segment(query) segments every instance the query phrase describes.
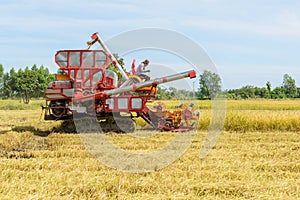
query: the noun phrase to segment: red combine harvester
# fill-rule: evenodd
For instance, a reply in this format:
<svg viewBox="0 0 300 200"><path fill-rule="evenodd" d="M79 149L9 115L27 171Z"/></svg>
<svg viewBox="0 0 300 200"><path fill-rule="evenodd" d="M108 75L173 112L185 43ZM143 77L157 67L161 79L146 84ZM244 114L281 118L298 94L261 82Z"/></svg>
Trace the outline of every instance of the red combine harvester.
<svg viewBox="0 0 300 200"><path fill-rule="evenodd" d="M185 78L196 78L196 72L192 70L143 82L139 77L125 72L119 64L116 59L103 42L97 32L91 36L92 41L88 42L88 48L84 50L61 50L56 53L55 57L55 61L59 68L59 72L56 76L55 81L49 83L45 93L46 97L46 102L44 120L59 120L72 121L74 115L79 116L83 119L89 116L96 116L96 119L103 132L133 132L135 129L135 119L139 117L143 118L146 122L156 129L176 131L185 131L194 129L190 122L193 117L192 113L187 110L179 109L175 111L169 111L165 109L160 105L156 105L154 110L147 107L146 103L151 101L155 98L158 84L160 84ZM118 81L117 73L107 68L112 64L122 76L123 82ZM90 50L90 47L97 42L102 46L103 50ZM84 126L90 122L85 121Z"/></svg>

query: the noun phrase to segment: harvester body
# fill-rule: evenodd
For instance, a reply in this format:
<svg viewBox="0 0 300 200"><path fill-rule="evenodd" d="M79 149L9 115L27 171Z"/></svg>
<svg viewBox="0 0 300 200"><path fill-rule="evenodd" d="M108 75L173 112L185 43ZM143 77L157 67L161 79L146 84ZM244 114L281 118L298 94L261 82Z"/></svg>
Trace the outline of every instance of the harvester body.
<svg viewBox="0 0 300 200"><path fill-rule="evenodd" d="M90 50L89 48L84 50L61 50L56 53L55 60L60 69L56 75L54 81L49 83L48 87L45 92L46 101L44 120L71 120L76 112L87 116L92 114L97 116L101 127L104 132L114 131L115 132L131 132L135 130L135 126L134 119L140 117L144 119L149 124L155 128L167 130L190 130L191 126L185 128L180 125L182 119L181 112L175 111L166 113L160 116L158 112L152 110L147 107L147 102L154 100L156 96L157 86L159 84L186 78L196 78L196 72L192 70L143 82L137 76L126 73L120 66L117 61L107 48L97 33L92 35L92 41L88 43L89 47L96 42L100 43L104 50ZM119 81L117 74L113 71L107 68L111 65L115 66L118 71L122 76L123 82Z"/></svg>

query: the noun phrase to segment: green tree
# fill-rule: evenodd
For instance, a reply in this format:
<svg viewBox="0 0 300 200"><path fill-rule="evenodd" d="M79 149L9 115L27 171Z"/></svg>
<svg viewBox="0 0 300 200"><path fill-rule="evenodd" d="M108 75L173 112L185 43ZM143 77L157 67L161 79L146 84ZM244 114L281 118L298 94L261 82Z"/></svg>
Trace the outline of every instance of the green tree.
<svg viewBox="0 0 300 200"><path fill-rule="evenodd" d="M123 78L121 74L116 67L112 64L110 64L108 68L109 69L113 71L117 74L119 81L122 80L123 80ZM126 70L124 66L125 65L124 60L124 59L119 57L118 54L113 54L114 56L117 60L120 65L124 71L125 73L126 71Z"/></svg>
<svg viewBox="0 0 300 200"><path fill-rule="evenodd" d="M2 64L0 64L0 81L2 84L2 80L4 73L4 68Z"/></svg>
<svg viewBox="0 0 300 200"><path fill-rule="evenodd" d="M36 85L35 97L42 97L44 96L45 88L47 88L49 82L53 81L54 79L54 74L50 74L49 70L42 65L38 69L35 64L31 69L32 71L32 72L37 79L39 84Z"/></svg>
<svg viewBox="0 0 300 200"><path fill-rule="evenodd" d="M270 81L267 81L266 85L268 93L268 98L272 97L271 96L271 94L272 88L271 90L271 85Z"/></svg>
<svg viewBox="0 0 300 200"><path fill-rule="evenodd" d="M167 99L165 97L166 93L166 89L164 88L160 88L162 87L157 86L156 99L157 100Z"/></svg>
<svg viewBox="0 0 300 200"><path fill-rule="evenodd" d="M31 98L34 97L40 97L44 96L44 91L50 81L54 79L54 76L50 74L48 69L42 66L39 68L35 65L33 65L31 69L27 66L24 71L20 68L16 74L14 79L10 79L15 81L15 87L14 89L20 98L22 98L24 103L28 104Z"/></svg>
<svg viewBox="0 0 300 200"><path fill-rule="evenodd" d="M191 91L183 89L176 89L175 87L163 88L159 87L157 87L156 100L167 100L174 99L179 100L177 99L184 100L193 98L193 91Z"/></svg>
<svg viewBox="0 0 300 200"><path fill-rule="evenodd" d="M271 85L270 81L267 81L266 86L268 91L271 92Z"/></svg>
<svg viewBox="0 0 300 200"><path fill-rule="evenodd" d="M6 99L7 98L11 96L11 90L8 83L9 83L10 77L8 71L6 74L5 72L2 78L1 93L1 97Z"/></svg>
<svg viewBox="0 0 300 200"><path fill-rule="evenodd" d="M270 96L269 92L268 94L268 89L264 87L260 88L261 87L256 87L248 85L244 86L242 88L229 90L227 92L227 98L238 99L258 98L269 98Z"/></svg>
<svg viewBox="0 0 300 200"><path fill-rule="evenodd" d="M11 98L15 97L16 93L16 73L14 68L11 68L10 72L8 73L9 72L4 73L3 78L2 99L3 98L8 99L6 98Z"/></svg>
<svg viewBox="0 0 300 200"><path fill-rule="evenodd" d="M212 99L216 97L217 95L221 93L221 79L219 75L215 73L205 70L200 76L199 84L200 88L199 87L200 98L203 99L211 98Z"/></svg>
<svg viewBox="0 0 300 200"><path fill-rule="evenodd" d="M249 98L255 98L255 90L254 86L250 86L248 85L241 88L241 94L242 98L246 99Z"/></svg>
<svg viewBox="0 0 300 200"><path fill-rule="evenodd" d="M268 89L264 87L260 88L259 87L255 87L255 94L256 98L270 98L270 94Z"/></svg>
<svg viewBox="0 0 300 200"><path fill-rule="evenodd" d="M34 95L35 91L35 85L39 84L38 83L30 69L27 66L24 71L21 69L18 70L16 77L16 90L18 94L22 99L25 104L28 104L30 100L30 98Z"/></svg>
<svg viewBox="0 0 300 200"><path fill-rule="evenodd" d="M0 94L2 98L3 96L4 85L3 87L4 84L3 80L4 74L4 69L2 64L0 64Z"/></svg>
<svg viewBox="0 0 300 200"><path fill-rule="evenodd" d="M0 86L0 90L1 98L13 98L17 97L23 99L24 103L29 103L30 97L35 97L39 98L44 96L44 91L50 81L54 80L54 75L49 72L48 68L45 68L43 65L38 68L37 65L33 65L32 68L26 67L25 70L19 69L17 73L13 67L9 72L4 73L1 77L2 78ZM0 74L1 72L1 65L0 67Z"/></svg>
<svg viewBox="0 0 300 200"><path fill-rule="evenodd" d="M286 97L290 98L294 98L298 96L297 86L296 85L295 81L290 75L286 74L284 74L283 79L283 85L282 83L283 90L286 96Z"/></svg>
<svg viewBox="0 0 300 200"><path fill-rule="evenodd" d="M281 99L286 98L286 97L283 87L277 87L273 89L271 93L271 98L274 99Z"/></svg>

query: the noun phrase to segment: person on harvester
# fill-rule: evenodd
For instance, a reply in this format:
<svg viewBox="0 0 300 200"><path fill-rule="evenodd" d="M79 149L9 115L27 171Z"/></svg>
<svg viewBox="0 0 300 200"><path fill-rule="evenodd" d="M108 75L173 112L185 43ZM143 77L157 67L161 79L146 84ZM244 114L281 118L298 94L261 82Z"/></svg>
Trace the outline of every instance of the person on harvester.
<svg viewBox="0 0 300 200"><path fill-rule="evenodd" d="M150 80L150 77L145 74L146 73L151 71L149 70L145 70L149 63L149 60L145 59L147 60L145 60L142 62L140 64L137 68L136 72L136 76L137 74L140 78L145 80L146 81Z"/></svg>

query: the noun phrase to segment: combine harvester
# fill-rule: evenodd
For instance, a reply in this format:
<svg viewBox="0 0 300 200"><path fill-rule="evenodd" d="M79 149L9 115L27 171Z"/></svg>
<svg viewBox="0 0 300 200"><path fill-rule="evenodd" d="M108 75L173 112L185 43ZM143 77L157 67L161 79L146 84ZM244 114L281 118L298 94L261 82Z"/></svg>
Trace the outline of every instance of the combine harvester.
<svg viewBox="0 0 300 200"><path fill-rule="evenodd" d="M88 42L88 48L84 50L61 50L56 53L55 60L60 69L58 74L56 74L55 81L49 83L48 87L45 92L46 100L46 106L43 107L45 120L63 120L66 122L72 122L74 116L80 116L82 123L76 121L76 126L87 126L91 117L95 120L95 115L97 121L103 132L135 132L135 120L140 117L155 129L171 131L185 131L192 130L194 127L192 120L198 120L198 116L194 116L187 106L181 107L174 111L167 111L162 104L158 104L151 110L146 104L153 101L156 97L157 85L168 82L186 78L196 78L196 72L192 70L159 78L143 82L138 76L125 72L116 59L103 42L97 32L91 36L92 41ZM118 80L117 74L113 71L107 68L112 64L122 76L122 82ZM97 42L102 46L103 50L90 50L90 47Z"/></svg>

